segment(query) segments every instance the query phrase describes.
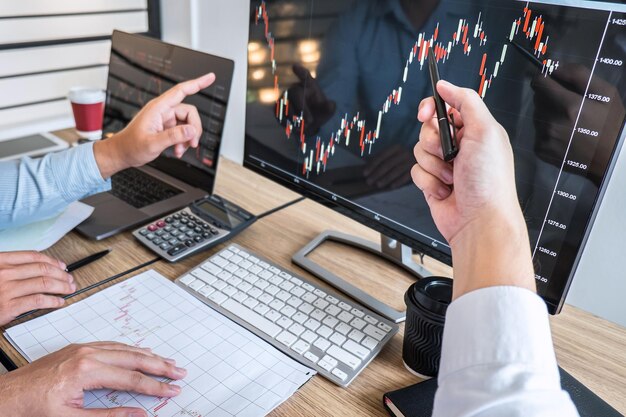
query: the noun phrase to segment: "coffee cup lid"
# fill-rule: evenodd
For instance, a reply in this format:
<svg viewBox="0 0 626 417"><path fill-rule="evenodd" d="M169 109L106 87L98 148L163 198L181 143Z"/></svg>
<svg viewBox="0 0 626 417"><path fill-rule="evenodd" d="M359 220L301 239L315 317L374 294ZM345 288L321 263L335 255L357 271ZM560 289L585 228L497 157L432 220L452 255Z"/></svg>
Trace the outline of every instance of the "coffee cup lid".
<svg viewBox="0 0 626 417"><path fill-rule="evenodd" d="M452 299L452 279L444 277L430 277L421 279L411 287L410 295L413 303L417 303L427 310L438 315L445 316L446 310Z"/></svg>
<svg viewBox="0 0 626 417"><path fill-rule="evenodd" d="M103 90L95 88L81 87L75 87L70 89L68 96L70 102L77 104L92 104L97 103L104 102L106 98L106 94Z"/></svg>

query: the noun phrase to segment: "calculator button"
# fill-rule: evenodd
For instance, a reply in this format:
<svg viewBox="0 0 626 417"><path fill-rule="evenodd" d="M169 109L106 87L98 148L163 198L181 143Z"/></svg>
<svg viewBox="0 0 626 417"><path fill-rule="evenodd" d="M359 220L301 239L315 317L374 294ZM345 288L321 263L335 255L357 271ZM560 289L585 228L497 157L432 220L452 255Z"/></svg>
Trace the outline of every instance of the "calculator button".
<svg viewBox="0 0 626 417"><path fill-rule="evenodd" d="M163 230L157 230L155 233L155 235L160 237L161 236L165 233Z"/></svg>
<svg viewBox="0 0 626 417"><path fill-rule="evenodd" d="M162 228L164 228L166 225L167 224L163 221L159 221L156 223L157 227Z"/></svg>
<svg viewBox="0 0 626 417"><path fill-rule="evenodd" d="M145 236L148 240L152 241L156 237L154 233L150 233Z"/></svg>
<svg viewBox="0 0 626 417"><path fill-rule="evenodd" d="M194 236L195 232L192 230L188 230L186 233L187 236L192 237Z"/></svg>
<svg viewBox="0 0 626 417"><path fill-rule="evenodd" d="M170 256L174 256L186 250L188 248L183 244L179 244L175 246L167 252Z"/></svg>
<svg viewBox="0 0 626 417"><path fill-rule="evenodd" d="M187 232L189 230L188 227L184 226L180 226L182 227L179 227L179 231L183 233Z"/></svg>
<svg viewBox="0 0 626 417"><path fill-rule="evenodd" d="M188 240L184 242L187 247L191 247L195 246L195 242L192 241L192 240Z"/></svg>
<svg viewBox="0 0 626 417"><path fill-rule="evenodd" d="M169 241L172 237L169 233L165 233L160 237L165 241Z"/></svg>
<svg viewBox="0 0 626 417"><path fill-rule="evenodd" d="M171 223L175 220L171 217L166 217L164 221L169 224L170 223Z"/></svg>
<svg viewBox="0 0 626 417"><path fill-rule="evenodd" d="M173 229L173 227L168 225L169 226L167 226L163 229L167 232L171 232Z"/></svg>
<svg viewBox="0 0 626 417"><path fill-rule="evenodd" d="M195 236L194 239L195 242L199 242L198 243L203 241L204 239L200 236Z"/></svg>
<svg viewBox="0 0 626 417"><path fill-rule="evenodd" d="M193 229L197 227L197 224L195 222L191 221L186 225L191 229Z"/></svg>
<svg viewBox="0 0 626 417"><path fill-rule="evenodd" d="M197 226L195 228L194 226L194 231L197 233L202 233L202 228L201 228Z"/></svg>
<svg viewBox="0 0 626 417"><path fill-rule="evenodd" d="M149 232L147 229L143 229L139 231L140 235L145 236L150 233Z"/></svg>
<svg viewBox="0 0 626 417"><path fill-rule="evenodd" d="M171 245L175 245L179 242L178 239L174 238L172 239L171 239L167 242Z"/></svg>
<svg viewBox="0 0 626 417"><path fill-rule="evenodd" d="M205 232L205 233L202 234L203 238L207 239L208 238L211 236L210 234Z"/></svg>
<svg viewBox="0 0 626 417"><path fill-rule="evenodd" d="M211 228L210 231L213 235L217 235L219 233L218 230L217 230L213 228Z"/></svg>
<svg viewBox="0 0 626 417"><path fill-rule="evenodd" d="M158 246L162 244L163 243L164 243L162 239L161 238L157 238L153 240L154 245L157 245Z"/></svg>
<svg viewBox="0 0 626 417"><path fill-rule="evenodd" d="M180 213L182 216L187 217L189 214L185 211L181 211Z"/></svg>
<svg viewBox="0 0 626 417"><path fill-rule="evenodd" d="M179 220L181 219L181 215L178 213L177 213L172 216L175 220Z"/></svg>
<svg viewBox="0 0 626 417"><path fill-rule="evenodd" d="M171 245L167 243L163 243L160 245L160 249L165 250L163 251L167 251L171 246Z"/></svg>
<svg viewBox="0 0 626 417"><path fill-rule="evenodd" d="M190 221L186 218L185 217L181 218L180 222L183 224L188 224L189 222Z"/></svg>
<svg viewBox="0 0 626 417"><path fill-rule="evenodd" d="M156 225L152 224L148 226L148 230L152 232L156 231L159 228Z"/></svg>

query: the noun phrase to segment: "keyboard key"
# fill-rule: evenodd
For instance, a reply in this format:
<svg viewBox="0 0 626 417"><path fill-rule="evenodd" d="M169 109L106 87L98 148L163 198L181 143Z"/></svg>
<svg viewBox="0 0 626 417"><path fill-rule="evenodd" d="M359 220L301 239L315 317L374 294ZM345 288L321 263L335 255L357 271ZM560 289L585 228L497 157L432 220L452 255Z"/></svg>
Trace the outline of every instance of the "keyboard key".
<svg viewBox="0 0 626 417"><path fill-rule="evenodd" d="M255 287L253 287L246 293L251 297L257 298L264 293L263 292L263 291Z"/></svg>
<svg viewBox="0 0 626 417"><path fill-rule="evenodd" d="M301 298L306 292L303 288L299 287L294 287L290 292L290 293L299 298Z"/></svg>
<svg viewBox="0 0 626 417"><path fill-rule="evenodd" d="M231 258L234 254L234 253L227 249L220 253L220 256L227 260Z"/></svg>
<svg viewBox="0 0 626 417"><path fill-rule="evenodd" d="M288 300L291 296L288 292L281 290L276 295L277 298L284 302Z"/></svg>
<svg viewBox="0 0 626 417"><path fill-rule="evenodd" d="M307 352L305 352L303 356L308 360L315 364L316 363L319 361L319 357L309 351Z"/></svg>
<svg viewBox="0 0 626 417"><path fill-rule="evenodd" d="M318 362L318 366L327 371L330 372L333 370L333 366L327 362L323 360L321 360Z"/></svg>
<svg viewBox="0 0 626 417"><path fill-rule="evenodd" d="M373 317L369 315L366 315L364 318L365 321L373 325L376 325L378 322L378 320Z"/></svg>
<svg viewBox="0 0 626 417"><path fill-rule="evenodd" d="M379 341L381 341L386 335L386 333L376 327L375 327L371 325L367 325L364 329L364 333L370 336Z"/></svg>
<svg viewBox="0 0 626 417"><path fill-rule="evenodd" d="M207 298L216 290L214 288L208 285L206 285L197 292Z"/></svg>
<svg viewBox="0 0 626 417"><path fill-rule="evenodd" d="M273 322L275 322L282 316L278 311L271 309L265 314L265 317L269 320Z"/></svg>
<svg viewBox="0 0 626 417"><path fill-rule="evenodd" d="M211 284L216 281L217 277L214 275L201 268L199 268L191 272L192 275L199 279L203 281L207 284Z"/></svg>
<svg viewBox="0 0 626 417"><path fill-rule="evenodd" d="M312 303L315 302L318 298L311 292L304 292L303 295L299 296L303 299L302 300L308 303ZM292 294L297 295L293 292L292 290Z"/></svg>
<svg viewBox="0 0 626 417"><path fill-rule="evenodd" d="M314 342L313 346L314 346L317 348L322 351L326 351L331 345L331 343L327 340L323 338L319 338Z"/></svg>
<svg viewBox="0 0 626 417"><path fill-rule="evenodd" d="M329 338L330 342L340 346L346 341L346 337L344 335L337 333L333 333L333 335Z"/></svg>
<svg viewBox="0 0 626 417"><path fill-rule="evenodd" d="M313 331L320 327L321 323L313 319L308 319L304 324L305 327Z"/></svg>
<svg viewBox="0 0 626 417"><path fill-rule="evenodd" d="M286 281L284 281L278 286L282 289L286 291L290 291L294 288L294 284L291 284L293 283Z"/></svg>
<svg viewBox="0 0 626 417"><path fill-rule="evenodd" d="M273 296L275 296L280 290L277 286L273 285L271 285L266 288L265 289L266 292Z"/></svg>
<svg viewBox="0 0 626 417"><path fill-rule="evenodd" d="M276 310L281 310L285 305L285 303L279 300L275 299L270 303L269 304L270 307Z"/></svg>
<svg viewBox="0 0 626 417"><path fill-rule="evenodd" d="M338 347L333 345L328 349L327 353L341 362L348 366L354 370L360 365L361 361L360 359L344 350Z"/></svg>
<svg viewBox="0 0 626 417"><path fill-rule="evenodd" d="M296 277L292 277L290 280L294 285L299 286L303 284L303 281L300 279Z"/></svg>
<svg viewBox="0 0 626 417"><path fill-rule="evenodd" d="M206 285L203 281L199 280L195 280L195 281L190 284L189 283L189 288L194 289L192 290L197 291Z"/></svg>
<svg viewBox="0 0 626 417"><path fill-rule="evenodd" d="M226 282L225 282L221 280L215 280L211 285L218 290L221 290L227 286Z"/></svg>
<svg viewBox="0 0 626 417"><path fill-rule="evenodd" d="M240 267L246 269L250 268L250 267L254 265L250 262L246 260L244 260L239 263L239 265Z"/></svg>
<svg viewBox="0 0 626 417"><path fill-rule="evenodd" d="M321 310L325 309L329 304L328 302L321 298L319 298L312 304L316 307Z"/></svg>
<svg viewBox="0 0 626 417"><path fill-rule="evenodd" d="M318 336L313 332L309 330L306 330L300 337L308 343L310 344L314 342L317 338Z"/></svg>
<svg viewBox="0 0 626 417"><path fill-rule="evenodd" d="M235 255L231 257L229 261L232 263L233 263L238 265L242 260L243 262L243 257L242 257L238 255Z"/></svg>
<svg viewBox="0 0 626 417"><path fill-rule="evenodd" d="M252 309L258 305L259 303L257 300L251 297L249 297L243 301L243 305L251 309Z"/></svg>
<svg viewBox="0 0 626 417"><path fill-rule="evenodd" d="M227 296L219 291L215 291L207 298L213 302L218 305L220 305L229 298Z"/></svg>
<svg viewBox="0 0 626 417"><path fill-rule="evenodd" d="M347 323L349 323L354 317L354 316L346 311L342 311L337 317L341 320Z"/></svg>
<svg viewBox="0 0 626 417"><path fill-rule="evenodd" d="M307 343L302 340L298 340L297 342L292 345L291 349L298 353L302 355L309 350L310 346L311 345Z"/></svg>
<svg viewBox="0 0 626 417"><path fill-rule="evenodd" d="M308 315L309 314L313 311L314 311L314 307L310 304L306 303L302 303L298 308L298 310L302 311L303 313Z"/></svg>
<svg viewBox="0 0 626 417"><path fill-rule="evenodd" d="M348 340L343 346L344 349L348 352L353 354L363 360L370 354L370 350L351 340Z"/></svg>
<svg viewBox="0 0 626 417"><path fill-rule="evenodd" d="M296 335L296 336L300 336L305 330L305 328L301 325L297 323L295 323L290 326L288 330L292 333Z"/></svg>
<svg viewBox="0 0 626 417"><path fill-rule="evenodd" d="M352 329L348 324L341 322L335 327L335 331L336 331L344 335L347 335Z"/></svg>
<svg viewBox="0 0 626 417"><path fill-rule="evenodd" d="M273 275L270 271L264 270L258 274L259 277L266 280L269 280ZM259 266L261 266L260 263Z"/></svg>
<svg viewBox="0 0 626 417"><path fill-rule="evenodd" d="M248 268L248 271L253 274L256 275L262 271L262 269L256 265L252 265L252 266Z"/></svg>
<svg viewBox="0 0 626 417"><path fill-rule="evenodd" d="M281 271L277 273L283 278L289 280L293 277L288 273L284 271Z"/></svg>
<svg viewBox="0 0 626 417"><path fill-rule="evenodd" d="M238 292L237 288L231 285L229 285L223 289L222 292L228 296L231 297Z"/></svg>
<svg viewBox="0 0 626 417"><path fill-rule="evenodd" d="M392 329L392 327L383 322L379 322L377 325L378 328L382 330L386 333L389 333Z"/></svg>
<svg viewBox="0 0 626 417"><path fill-rule="evenodd" d="M258 301L264 304L267 304L271 303L274 299L272 296L266 293L262 293L258 298Z"/></svg>
<svg viewBox="0 0 626 417"><path fill-rule="evenodd" d="M348 304L342 301L337 305L344 310L349 311L353 308Z"/></svg>
<svg viewBox="0 0 626 417"><path fill-rule="evenodd" d="M362 330L365 326L368 323L363 320L357 317L350 323L351 326L359 330Z"/></svg>
<svg viewBox="0 0 626 417"><path fill-rule="evenodd" d="M252 285L246 282L242 282L238 287L243 292L247 292L252 289Z"/></svg>
<svg viewBox="0 0 626 417"><path fill-rule="evenodd" d="M269 265L267 268L270 271L275 274L279 274L282 272L277 267Z"/></svg>
<svg viewBox="0 0 626 417"><path fill-rule="evenodd" d="M276 324L286 329L290 327L293 323L293 321L284 316L281 317L281 318L276 321Z"/></svg>
<svg viewBox="0 0 626 417"><path fill-rule="evenodd" d="M329 315L336 316L341 312L341 309L338 307L334 305L331 305L325 309L325 312L329 314Z"/></svg>
<svg viewBox="0 0 626 417"><path fill-rule="evenodd" d="M298 307L303 303L302 300L294 296L287 300L287 304L288 304L293 307L296 308Z"/></svg>
<svg viewBox="0 0 626 417"><path fill-rule="evenodd" d="M267 314L270 310L270 309L267 305L260 303L254 308L254 311L261 315L263 315Z"/></svg>
<svg viewBox="0 0 626 417"><path fill-rule="evenodd" d="M339 300L331 295L328 295L326 298L327 301L332 304L336 304L340 301Z"/></svg>
<svg viewBox="0 0 626 417"><path fill-rule="evenodd" d="M321 298L325 298L327 295L327 293L320 289L315 289L314 292L314 294Z"/></svg>
<svg viewBox="0 0 626 417"><path fill-rule="evenodd" d="M307 291L312 293L315 289L316 288L312 285L308 283L302 283L301 286ZM313 293L312 295L314 295Z"/></svg>
<svg viewBox="0 0 626 417"><path fill-rule="evenodd" d="M211 262L220 267L223 268L227 265L229 264L229 262L223 258L219 256L218 256L211 258Z"/></svg>
<svg viewBox="0 0 626 417"><path fill-rule="evenodd" d="M276 337L281 330L281 328L267 319L239 303L231 299L225 301L222 307L239 317L243 320L250 324L271 337Z"/></svg>
<svg viewBox="0 0 626 417"><path fill-rule="evenodd" d="M332 357L328 355L326 355L321 359L331 365L333 368L337 366L338 365L338 361Z"/></svg>
<svg viewBox="0 0 626 417"><path fill-rule="evenodd" d="M243 282L242 279L239 278L231 275L231 276L225 279L223 278L228 284L237 287Z"/></svg>
<svg viewBox="0 0 626 417"><path fill-rule="evenodd" d="M238 291L235 295L232 296L232 298L241 303L247 299L248 297L246 293L242 291Z"/></svg>
<svg viewBox="0 0 626 417"><path fill-rule="evenodd" d="M328 316L324 318L323 323L324 324L332 329L333 328L340 322L335 318L331 316Z"/></svg>
<svg viewBox="0 0 626 417"><path fill-rule="evenodd" d="M276 340L284 345L288 347L292 345L298 338L290 333L286 331L284 331L276 337Z"/></svg>
<svg viewBox="0 0 626 417"><path fill-rule="evenodd" d="M336 368L332 370L332 374L334 375L342 381L345 381L347 378L348 377L346 373L340 370L339 368Z"/></svg>
<svg viewBox="0 0 626 417"><path fill-rule="evenodd" d="M317 333L321 336L325 338L329 338L332 335L333 331L332 329L327 326L323 325L317 329Z"/></svg>
<svg viewBox="0 0 626 417"><path fill-rule="evenodd" d="M352 329L352 331L348 334L348 338L353 340L357 342L360 342L365 336L365 334L356 329Z"/></svg>
<svg viewBox="0 0 626 417"><path fill-rule="evenodd" d="M318 309L316 309L311 313L310 317L318 321L322 321L326 316L326 314L322 311Z"/></svg>
<svg viewBox="0 0 626 417"><path fill-rule="evenodd" d="M267 280L273 284L273 285L277 285L277 286L284 282L284 279L278 276L278 275L274 275Z"/></svg>
<svg viewBox="0 0 626 417"><path fill-rule="evenodd" d="M192 282L196 280L197 279L193 276L189 274L184 276L179 280L179 281L185 285L189 285Z"/></svg>
<svg viewBox="0 0 626 417"><path fill-rule="evenodd" d="M270 285L268 281L261 279L260 279L254 283L255 286L262 290L266 289L269 285Z"/></svg>
<svg viewBox="0 0 626 417"><path fill-rule="evenodd" d="M298 323L301 324L308 320L308 316L301 312L297 312L291 317L292 319L293 320Z"/></svg>
<svg viewBox="0 0 626 417"><path fill-rule="evenodd" d="M291 318L296 312L296 310L292 307L287 305L282 309L280 311L282 314L289 318Z"/></svg>

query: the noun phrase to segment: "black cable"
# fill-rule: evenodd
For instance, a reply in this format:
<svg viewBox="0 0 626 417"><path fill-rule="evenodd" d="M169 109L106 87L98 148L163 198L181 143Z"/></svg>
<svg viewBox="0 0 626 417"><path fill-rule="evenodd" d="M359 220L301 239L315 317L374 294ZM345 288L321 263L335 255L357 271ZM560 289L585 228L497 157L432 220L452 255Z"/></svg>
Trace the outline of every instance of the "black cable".
<svg viewBox="0 0 626 417"><path fill-rule="evenodd" d="M269 210L260 214L257 216L257 220L259 220L270 215L275 213L300 202L304 200L305 198L306 197L301 197Z"/></svg>
<svg viewBox="0 0 626 417"><path fill-rule="evenodd" d="M17 367L13 361L3 352L5 351L0 350L0 362L6 369L9 372L14 370L18 368Z"/></svg>
<svg viewBox="0 0 626 417"><path fill-rule="evenodd" d="M64 296L63 299L67 300L74 297L106 284L133 272L150 265L155 263L162 258L158 257L151 260L115 275L102 280L96 283L92 284L73 293ZM16 317L14 320L18 320L31 315L35 313L40 310L32 310Z"/></svg>

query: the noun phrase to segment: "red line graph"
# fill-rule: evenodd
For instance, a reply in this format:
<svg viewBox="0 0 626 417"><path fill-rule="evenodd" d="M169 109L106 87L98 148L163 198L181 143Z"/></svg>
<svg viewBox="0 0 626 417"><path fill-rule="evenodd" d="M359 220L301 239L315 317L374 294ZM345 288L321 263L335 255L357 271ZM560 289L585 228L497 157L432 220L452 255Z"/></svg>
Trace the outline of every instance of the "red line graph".
<svg viewBox="0 0 626 417"><path fill-rule="evenodd" d="M440 32L439 22L430 36L425 32L420 33L417 40L409 51L400 85L393 89L380 108L375 128L366 129L366 119L361 119L359 113L352 117L347 114L341 119L341 124L326 141L317 135L313 149L307 149L305 130L305 122L303 114L289 116L289 101L288 90L280 96L280 80L276 73L275 40L270 27L270 18L264 0L256 8L255 24L263 24L265 39L270 52L270 60L274 82L275 97L279 97L276 102L275 115L280 122L285 124L285 134L289 140L297 131L303 158L302 167L302 175L308 177L313 172L319 174L325 171L329 160L335 153L336 146L349 146L351 137L355 130L358 137L361 156L371 153L373 144L381 138L381 125L385 115L395 106L399 106L402 99L403 86L407 83L410 67L417 62L421 72L428 55L428 49L432 47L437 63L446 63L454 50L461 49L464 55L469 56L472 51L472 46L485 47L489 38L483 27L482 12L472 25L468 19L459 19L456 31L448 38ZM545 22L541 15L532 17L533 12L527 2L522 16L513 21L508 39L512 42L519 36L523 36L530 42L534 41L533 53L543 65L542 74L547 77L559 68L559 62L546 57L550 36L544 38ZM484 52L478 76L480 80L477 92L484 99L507 56L508 44L504 43L500 57L491 68L488 62L488 54ZM523 21L523 27L520 35L520 27Z"/></svg>

